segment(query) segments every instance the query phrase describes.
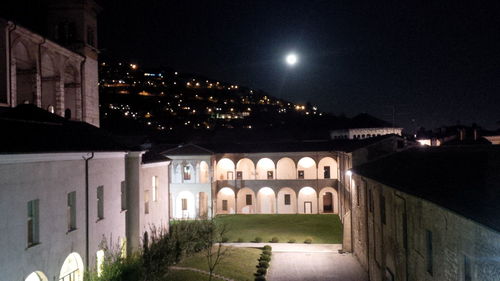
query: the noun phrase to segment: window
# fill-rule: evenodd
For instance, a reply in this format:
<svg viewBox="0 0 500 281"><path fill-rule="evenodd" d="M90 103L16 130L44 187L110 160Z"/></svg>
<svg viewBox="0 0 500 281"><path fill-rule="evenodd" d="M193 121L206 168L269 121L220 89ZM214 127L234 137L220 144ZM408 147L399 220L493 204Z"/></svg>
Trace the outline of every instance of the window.
<svg viewBox="0 0 500 281"><path fill-rule="evenodd" d="M470 258L468 256L464 255L464 281L471 281L472 279L471 269L471 265Z"/></svg>
<svg viewBox="0 0 500 281"><path fill-rule="evenodd" d="M127 201L126 194L126 185L125 181L122 181L121 184L121 210L123 211L127 209L127 208L126 199Z"/></svg>
<svg viewBox="0 0 500 281"><path fill-rule="evenodd" d="M228 171L227 174L227 180L233 180L233 172L232 171Z"/></svg>
<svg viewBox="0 0 500 281"><path fill-rule="evenodd" d="M188 209L188 204L186 203L188 203L186 198L181 199L182 203L181 201L182 205L182 210L185 211Z"/></svg>
<svg viewBox="0 0 500 281"><path fill-rule="evenodd" d="M222 209L223 211L227 211L228 209L228 200L222 200Z"/></svg>
<svg viewBox="0 0 500 281"><path fill-rule="evenodd" d="M242 171L237 171L236 174L236 178L239 180L243 179L242 178Z"/></svg>
<svg viewBox="0 0 500 281"><path fill-rule="evenodd" d="M27 238L28 246L30 246L35 245L39 243L39 200L37 199L35 200L29 201L27 204Z"/></svg>
<svg viewBox="0 0 500 281"><path fill-rule="evenodd" d="M251 194L247 194L246 197L246 205L252 205L252 196Z"/></svg>
<svg viewBox="0 0 500 281"><path fill-rule="evenodd" d="M100 250L96 252L96 268L98 277L100 277L102 274L104 261L105 259L105 255L104 250Z"/></svg>
<svg viewBox="0 0 500 281"><path fill-rule="evenodd" d="M289 194L285 194L284 197L284 204L287 205L291 205L291 195Z"/></svg>
<svg viewBox="0 0 500 281"><path fill-rule="evenodd" d="M158 176L153 176L152 179L152 190L153 200L155 203L158 199L158 185L159 181L158 180Z"/></svg>
<svg viewBox="0 0 500 281"><path fill-rule="evenodd" d="M267 178L268 180L273 179L273 171L267 171Z"/></svg>
<svg viewBox="0 0 500 281"><path fill-rule="evenodd" d="M368 195L369 199L368 197L369 202L368 203L369 207L369 211L372 212L373 212L373 200L372 191L373 190L369 189Z"/></svg>
<svg viewBox="0 0 500 281"><path fill-rule="evenodd" d="M380 210L381 222L384 224L386 224L386 213L385 198L382 194L382 192L381 191L380 200Z"/></svg>
<svg viewBox="0 0 500 281"><path fill-rule="evenodd" d="M104 197L103 186L98 186L97 189L97 214L98 220L104 219Z"/></svg>
<svg viewBox="0 0 500 281"><path fill-rule="evenodd" d="M67 194L67 211L68 209L67 218L67 224L68 232L76 229L76 191L74 191Z"/></svg>
<svg viewBox="0 0 500 281"><path fill-rule="evenodd" d="M357 202L357 205L359 208L360 204L360 194L361 190L360 185L355 185L356 198Z"/></svg>
<svg viewBox="0 0 500 281"><path fill-rule="evenodd" d="M324 166L324 178L326 179L330 179L330 166Z"/></svg>
<svg viewBox="0 0 500 281"><path fill-rule="evenodd" d="M191 171L190 166L184 166L183 169L183 179L186 180L191 180Z"/></svg>
<svg viewBox="0 0 500 281"><path fill-rule="evenodd" d="M144 210L145 214L149 214L149 199L150 201L149 195L150 197L149 192L149 190L145 190L144 193Z"/></svg>
<svg viewBox="0 0 500 281"><path fill-rule="evenodd" d="M53 114L55 113L55 107L53 105L49 105L47 108L47 112L48 111Z"/></svg>
<svg viewBox="0 0 500 281"><path fill-rule="evenodd" d="M304 179L304 171L303 170L299 170L298 173L298 179Z"/></svg>
<svg viewBox="0 0 500 281"><path fill-rule="evenodd" d="M433 251L432 236L432 232L428 230L426 230L426 264L427 272L432 275L433 273Z"/></svg>

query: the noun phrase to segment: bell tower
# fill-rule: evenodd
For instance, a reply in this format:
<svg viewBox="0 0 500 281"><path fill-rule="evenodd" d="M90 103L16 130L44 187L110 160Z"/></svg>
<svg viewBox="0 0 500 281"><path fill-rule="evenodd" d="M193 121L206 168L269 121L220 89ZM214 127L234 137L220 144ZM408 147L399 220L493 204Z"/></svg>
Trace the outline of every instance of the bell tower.
<svg viewBox="0 0 500 281"><path fill-rule="evenodd" d="M99 104L98 81L98 56L97 17L102 8L93 0L49 0L47 23L47 34L50 39L73 51L82 55L85 59L80 69L81 79L82 101L82 115L83 121L99 127Z"/></svg>

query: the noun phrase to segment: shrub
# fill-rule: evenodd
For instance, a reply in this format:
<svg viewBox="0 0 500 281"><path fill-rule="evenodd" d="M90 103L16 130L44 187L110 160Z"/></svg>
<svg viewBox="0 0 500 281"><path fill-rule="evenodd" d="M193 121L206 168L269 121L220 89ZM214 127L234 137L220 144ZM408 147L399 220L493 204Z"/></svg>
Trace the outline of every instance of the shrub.
<svg viewBox="0 0 500 281"><path fill-rule="evenodd" d="M297 241L295 239L291 239L287 242L290 243L294 243Z"/></svg>
<svg viewBox="0 0 500 281"><path fill-rule="evenodd" d="M269 250L263 250L262 254L264 255L268 255L271 256L272 254L273 253Z"/></svg>
<svg viewBox="0 0 500 281"><path fill-rule="evenodd" d="M223 243L227 243L229 240L229 238L227 237L222 237L221 242Z"/></svg>
<svg viewBox="0 0 500 281"><path fill-rule="evenodd" d="M236 242L240 243L244 242L243 238L238 238Z"/></svg>
<svg viewBox="0 0 500 281"><path fill-rule="evenodd" d="M258 268L257 271L256 276L263 276L267 274L267 269L265 268Z"/></svg>
<svg viewBox="0 0 500 281"><path fill-rule="evenodd" d="M267 261L259 261L259 263L258 267L261 268L266 268L266 270L269 266L269 262Z"/></svg>
<svg viewBox="0 0 500 281"><path fill-rule="evenodd" d="M265 261L269 262L271 259L272 258L268 255L261 255L260 259L258 260L261 261Z"/></svg>
<svg viewBox="0 0 500 281"><path fill-rule="evenodd" d="M263 250L267 250L271 251L272 249L273 248L269 245L265 245L263 248Z"/></svg>
<svg viewBox="0 0 500 281"><path fill-rule="evenodd" d="M269 242L274 243L278 243L279 242L279 238L277 237L272 237L271 241Z"/></svg>
<svg viewBox="0 0 500 281"><path fill-rule="evenodd" d="M260 275L255 277L255 281L266 281L266 280L265 276Z"/></svg>
<svg viewBox="0 0 500 281"><path fill-rule="evenodd" d="M262 238L260 237L256 237L254 240L255 243L259 243L262 242Z"/></svg>
<svg viewBox="0 0 500 281"><path fill-rule="evenodd" d="M313 243L312 242L312 238L306 238L304 242L304 243L309 244Z"/></svg>

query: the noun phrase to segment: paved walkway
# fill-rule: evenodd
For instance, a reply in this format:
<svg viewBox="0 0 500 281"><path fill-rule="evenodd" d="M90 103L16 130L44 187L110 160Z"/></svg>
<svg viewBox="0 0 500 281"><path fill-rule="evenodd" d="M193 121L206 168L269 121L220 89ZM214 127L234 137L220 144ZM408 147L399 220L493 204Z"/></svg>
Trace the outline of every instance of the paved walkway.
<svg viewBox="0 0 500 281"><path fill-rule="evenodd" d="M267 275L267 280L272 281L368 281L368 277L355 258L350 254L339 254L338 250L341 249L341 244L300 244L278 243L228 243L229 246L244 247L261 247L265 245L271 245L273 253L270 268Z"/></svg>

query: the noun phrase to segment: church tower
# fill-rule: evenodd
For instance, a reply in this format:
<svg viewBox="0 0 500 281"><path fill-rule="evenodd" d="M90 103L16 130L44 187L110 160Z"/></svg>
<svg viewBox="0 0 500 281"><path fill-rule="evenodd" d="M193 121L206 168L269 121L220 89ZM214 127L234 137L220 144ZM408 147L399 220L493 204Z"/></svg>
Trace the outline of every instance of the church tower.
<svg viewBox="0 0 500 281"><path fill-rule="evenodd" d="M98 56L97 25L97 16L101 9L99 5L93 0L49 0L47 23L48 24L47 33L50 39L75 52L80 54L85 58L81 69L82 109L82 118L84 121L99 127L99 104L98 81Z"/></svg>

